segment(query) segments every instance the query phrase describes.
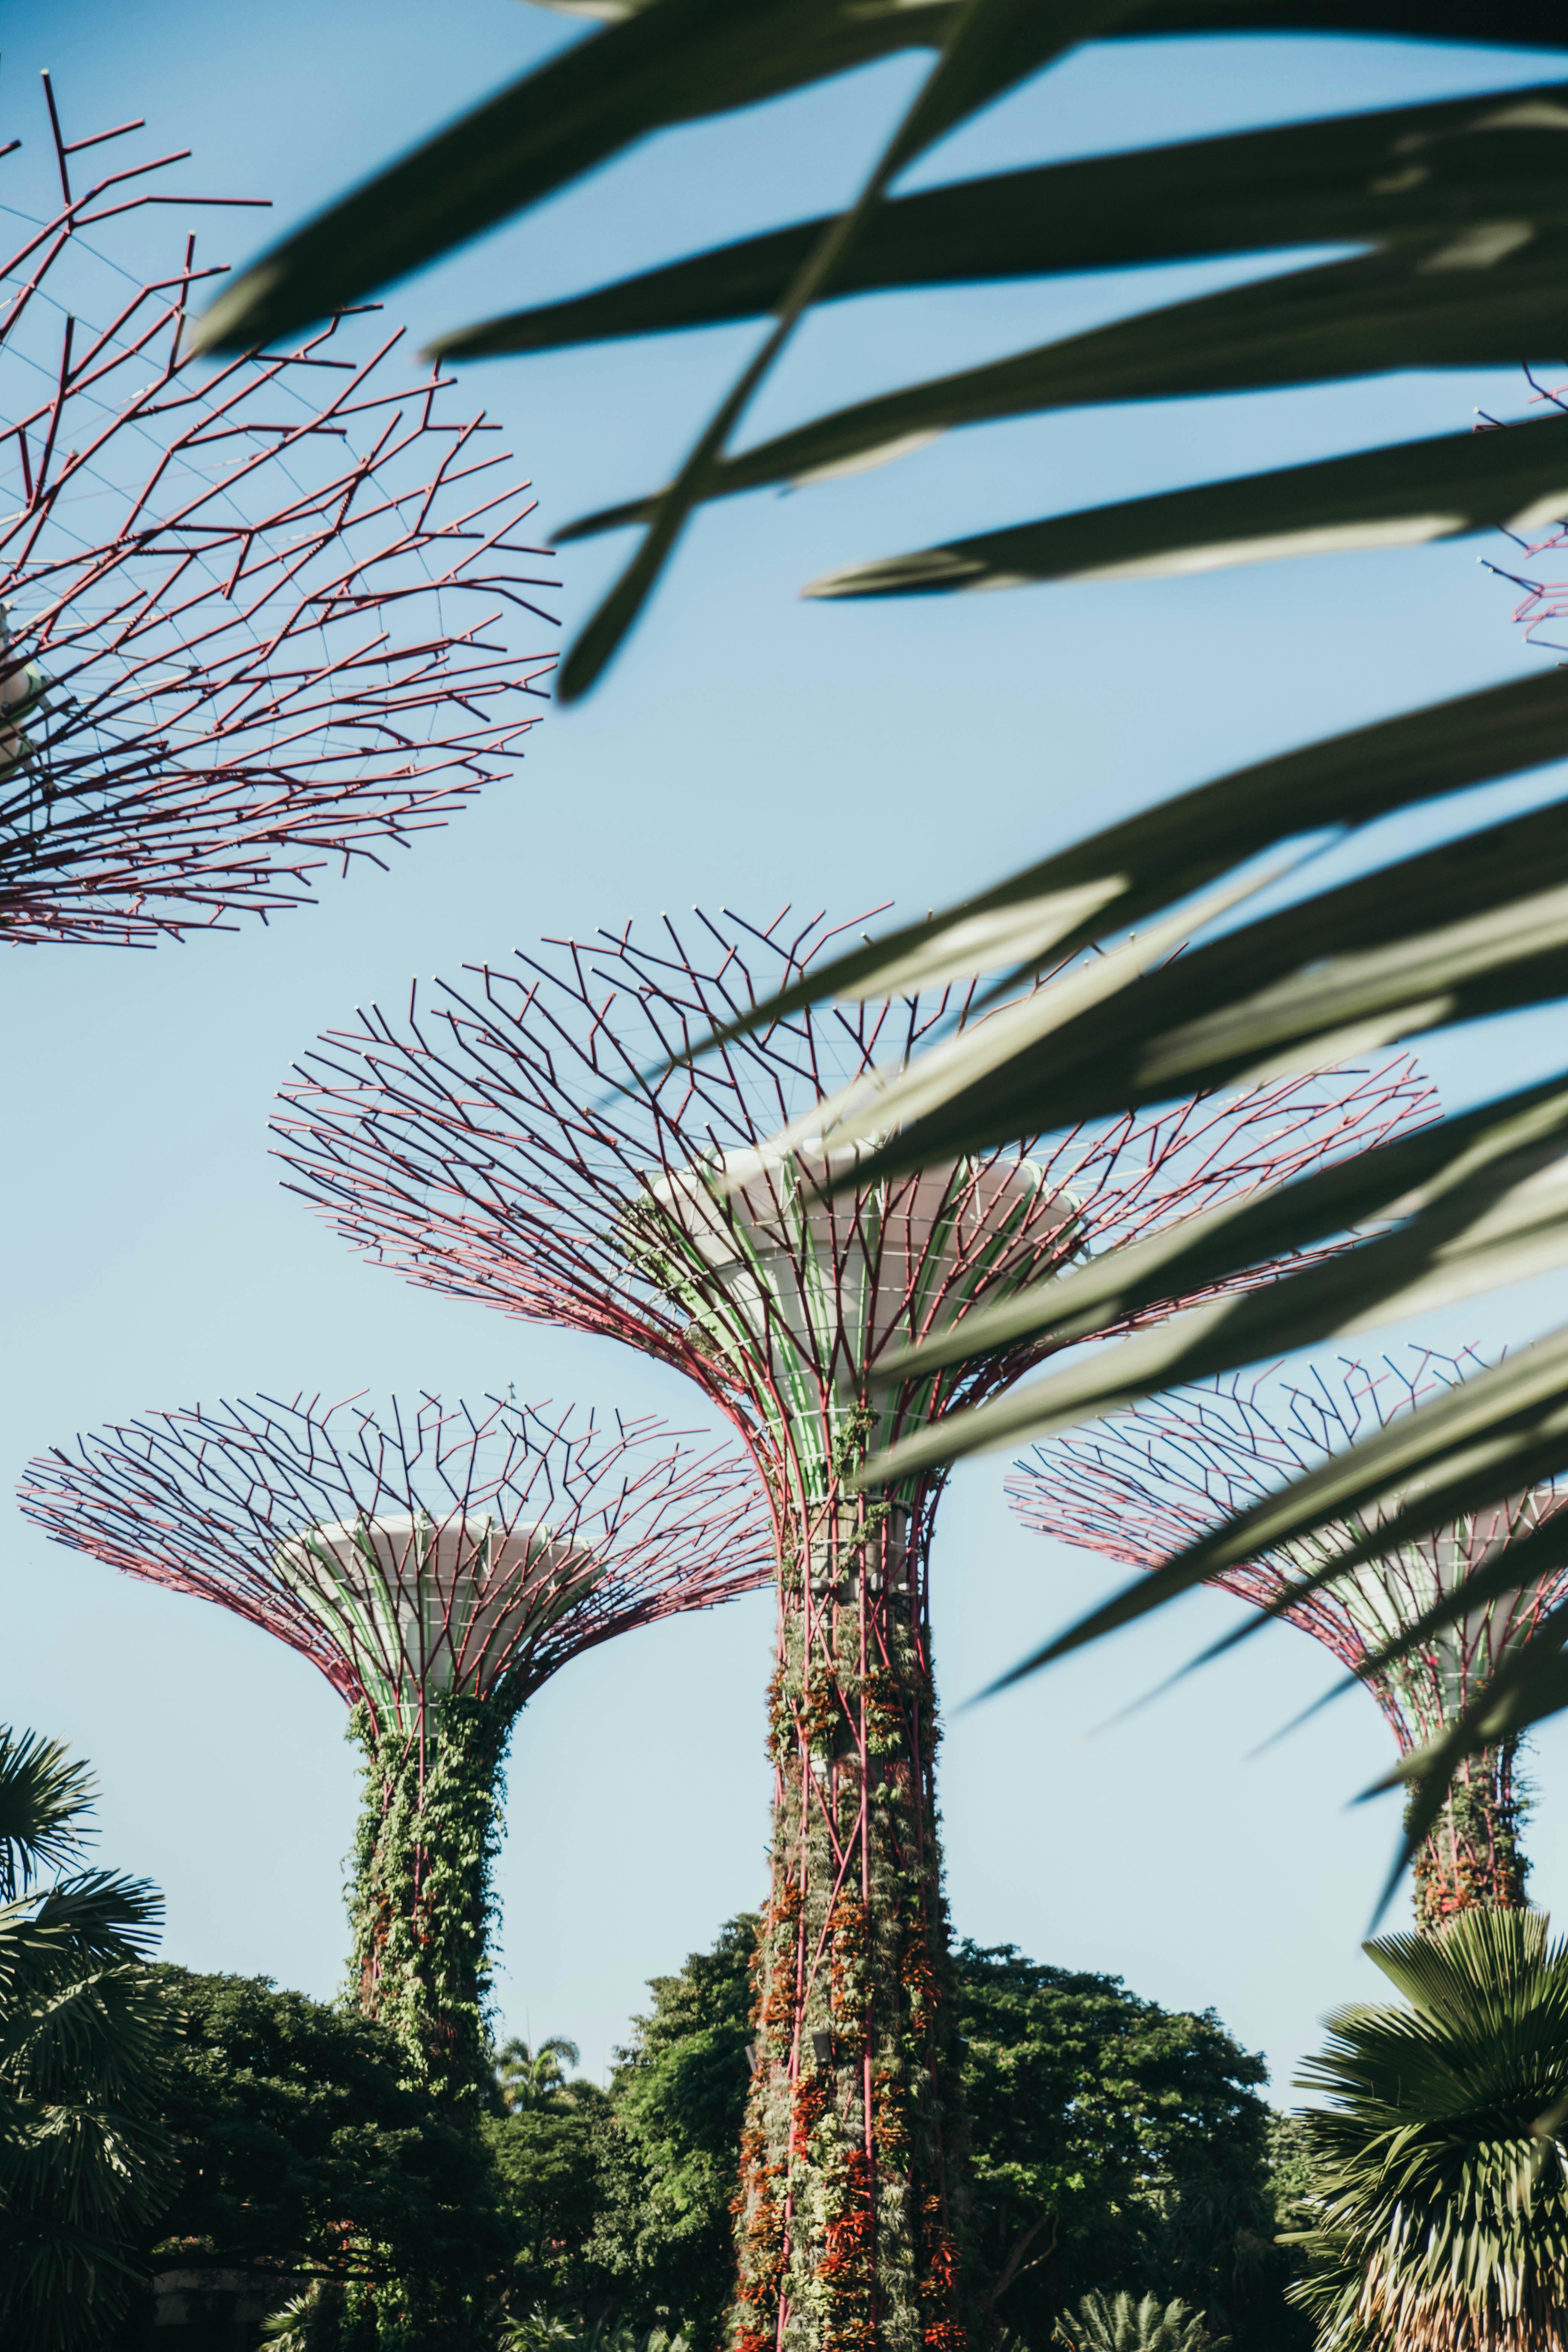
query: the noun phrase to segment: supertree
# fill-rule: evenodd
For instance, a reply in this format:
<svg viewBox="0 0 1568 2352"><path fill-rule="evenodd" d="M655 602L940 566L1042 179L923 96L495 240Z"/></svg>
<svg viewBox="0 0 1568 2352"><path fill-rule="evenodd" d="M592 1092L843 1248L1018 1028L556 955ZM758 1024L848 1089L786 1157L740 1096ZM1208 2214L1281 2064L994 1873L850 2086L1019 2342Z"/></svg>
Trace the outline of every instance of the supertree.
<svg viewBox="0 0 1568 2352"><path fill-rule="evenodd" d="M573 1657L630 1629L753 1590L772 1574L771 1532L744 1459L729 1450L694 1454L658 1422L620 1420L602 1428L565 1409L491 1401L479 1412L426 1397L378 1415L358 1402L251 1401L138 1418L33 1460L20 1491L24 1513L54 1539L154 1584L214 1601L309 1657L351 1706L351 1735L364 1749L364 1790L352 1880L353 1984L362 2007L397 2031L416 2077L458 2105L473 2105L489 2081L487 2004L491 1866L499 1845L500 1774L512 1726L525 1702Z"/></svg>
<svg viewBox="0 0 1568 2352"><path fill-rule="evenodd" d="M1473 1349L1451 1357L1416 1346L1404 1362L1340 1360L1332 1371L1314 1366L1300 1382L1231 1375L1112 1415L1087 1433L1048 1441L1017 1465L1009 1489L1016 1513L1036 1532L1149 1570L1285 1481L1414 1408L1424 1396L1481 1366ZM1550 1483L1456 1521L1416 1541L1402 1540L1281 1611L1370 1688L1405 1755L1434 1738L1568 1588L1568 1568L1473 1608L1454 1622L1428 1633L1408 1656L1383 1667L1368 1664L1506 1545L1562 1505ZM1515 1741L1503 1742L1466 1761L1413 1866L1417 1922L1429 1931L1467 1907L1523 1906L1528 1865L1521 1848ZM1374 1538L1389 1511L1352 1516L1309 1542L1289 1543L1213 1578L1215 1586L1268 1609L1351 1543Z"/></svg>
<svg viewBox="0 0 1568 2352"><path fill-rule="evenodd" d="M778 1649L769 1711L775 1811L738 2216L740 2346L954 2345L962 2333L958 2254L964 2154L933 1779L937 1733L928 1609L928 1559L940 1477L926 1475L864 1494L848 1478L873 1446L1006 1385L1037 1357L1024 1349L879 1389L878 1364L894 1346L946 1327L981 1299L1388 1129L1424 1099L1409 1070L1279 1085L1233 1104L1191 1105L824 1199L811 1178L854 1166L808 1136L793 1160L766 1139L869 1066L899 1063L967 1005L950 994L798 1014L692 1062L681 1057L710 1031L794 978L835 933L784 914L756 929L731 917L634 940L629 930L474 974L394 1021L372 1008L302 1065L278 1123L291 1181L354 1244L424 1286L514 1315L614 1337L686 1373L742 1433L770 1499L777 1547Z"/></svg>
<svg viewBox="0 0 1568 2352"><path fill-rule="evenodd" d="M219 268L197 263L195 235L183 230L164 266L147 268L164 212L221 204L163 184L188 150L100 168L141 121L68 142L46 77L48 186L7 189L24 233L0 279L0 936L16 944L58 940L138 944L299 902L324 862L363 859L448 817L480 785L504 774L538 713L548 654L508 652L496 629L510 607L542 624L541 551L518 536L534 503L482 414L448 414L445 380L410 377L394 358L401 337L367 316L333 320L300 343L214 367L181 357L188 303Z"/></svg>

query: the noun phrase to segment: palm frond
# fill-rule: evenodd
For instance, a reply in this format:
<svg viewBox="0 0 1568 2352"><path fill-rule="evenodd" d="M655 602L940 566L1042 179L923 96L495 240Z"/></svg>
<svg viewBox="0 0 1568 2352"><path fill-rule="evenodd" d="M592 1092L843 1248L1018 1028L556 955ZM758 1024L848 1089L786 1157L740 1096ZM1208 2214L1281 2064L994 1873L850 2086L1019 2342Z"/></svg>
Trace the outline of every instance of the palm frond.
<svg viewBox="0 0 1568 2352"><path fill-rule="evenodd" d="M1151 2292L1136 2304L1124 2290L1110 2297L1093 2290L1082 2298L1074 2312L1062 2315L1056 2324L1053 2339L1068 2352L1224 2352L1230 2339L1209 2334L1201 2314L1193 2312L1180 2298L1164 2305Z"/></svg>
<svg viewBox="0 0 1568 2352"><path fill-rule="evenodd" d="M1329 2019L1326 2048L1304 2065L1298 2085L1328 2104L1307 2113L1306 2130L1321 2168L1316 2224L1298 2238L1311 2267L1295 2294L1312 2315L1324 2347L1363 2347L1365 2352L1515 2352L1558 2338L1568 2315L1568 2176L1560 2163L1536 2164L1537 2122L1568 2088L1568 1949L1538 1914L1476 1908L1433 1936L1394 1937L1364 1948L1404 1999L1404 2006L1352 2005Z"/></svg>
<svg viewBox="0 0 1568 2352"><path fill-rule="evenodd" d="M172 2021L165 1998L142 1962L162 1919L162 1898L147 1882L101 1871L81 1872L40 1890L38 1870L77 1853L92 1788L86 1768L36 1735L0 1732L0 1853L7 1858L6 1899L0 1902L0 2340L17 2352L81 2352L110 2338L133 2277L124 2249L132 2231L153 2218L173 2182L170 2141L158 2112L169 2057Z"/></svg>
<svg viewBox="0 0 1568 2352"><path fill-rule="evenodd" d="M829 301L873 292L1042 277L1317 244L1374 243L1455 232L1479 218L1560 219L1564 202L1556 110L1568 110L1568 84L1549 81L1497 96L1490 93L990 174L889 200L823 296ZM510 313L444 336L436 347L444 360L525 352L761 317L772 310L831 222L824 215L647 271L575 298ZM1404 159L1419 151L1424 167L1415 173Z"/></svg>
<svg viewBox="0 0 1568 2352"><path fill-rule="evenodd" d="M63 1866L79 1853L93 1807L94 1781L87 1765L71 1758L63 1745L34 1734L0 1727L0 1901L10 1901L42 1873Z"/></svg>

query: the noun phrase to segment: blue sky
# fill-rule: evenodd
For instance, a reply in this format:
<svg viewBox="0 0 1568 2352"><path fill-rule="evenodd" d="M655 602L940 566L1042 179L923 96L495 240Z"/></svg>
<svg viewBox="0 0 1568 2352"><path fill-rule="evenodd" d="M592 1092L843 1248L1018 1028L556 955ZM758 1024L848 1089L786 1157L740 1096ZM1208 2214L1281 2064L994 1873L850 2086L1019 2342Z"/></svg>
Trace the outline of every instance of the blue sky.
<svg viewBox="0 0 1568 2352"><path fill-rule="evenodd" d="M1515 378L1429 375L1257 399L1117 409L987 428L828 489L738 500L699 521L651 616L597 698L539 728L516 779L379 876L327 885L316 910L145 956L61 947L12 954L5 1045L8 1344L3 1366L5 1488L31 1453L110 1416L249 1391L517 1391L700 1421L696 1395L632 1354L426 1297L353 1258L280 1190L265 1142L269 1101L295 1055L357 1003L531 940L707 902L765 917L781 906L920 908L1128 809L1274 749L1530 667L1477 542L1162 582L847 607L800 603L799 584L836 564L1090 500L1465 424L1476 404L1519 408ZM950 1717L942 1786L955 1927L1221 2016L1274 2067L1277 2099L1321 2011L1371 1980L1357 1948L1394 1833L1391 1807L1346 1808L1388 1752L1371 1702L1352 1696L1257 1759L1250 1751L1326 1685L1327 1660L1285 1629L1096 1738L1095 1727L1233 1615L1211 1596L992 1705L959 1703L1110 1583L1097 1563L1026 1538L1009 1519L995 1460L967 1468L945 1500L934 1575L939 1673ZM161 1594L51 1548L0 1506L0 1717L66 1738L102 1775L103 1857L165 1887L170 1956L332 1993L346 1942L339 1891L356 1790L339 1700L302 1661L216 1610ZM509 2030L572 2033L599 2071L643 1987L763 1892L767 1784L761 1749L771 1610L762 1600L633 1636L574 1664L527 1711L512 1751L499 1994ZM56 1L10 25L0 93L4 133L38 140L37 68L50 67L74 132L142 112L158 146L193 145L187 186L274 197L280 227L563 40L572 23L508 0L315 2ZM388 298L418 334L586 285L847 194L911 80L902 61L637 152L590 184ZM1079 58L927 159L922 179L1257 121L1548 78L1553 60L1405 45L1298 40L1125 45ZM662 479L748 347L750 328L470 370L537 484L546 528ZM1227 265L847 304L810 324L747 424L758 437L827 405L1248 273ZM1544 1066L1555 1012L1435 1045L1426 1057L1451 1106ZM1543 1285L1447 1316L1421 1336L1500 1345L1563 1312L1562 1286ZM1538 1744L1537 1893L1568 1901L1563 1735ZM562 613L580 625L630 543L623 537L563 551ZM255 230L239 215L207 243L246 259ZM1501 806L1543 795L1541 778L1492 797Z"/></svg>

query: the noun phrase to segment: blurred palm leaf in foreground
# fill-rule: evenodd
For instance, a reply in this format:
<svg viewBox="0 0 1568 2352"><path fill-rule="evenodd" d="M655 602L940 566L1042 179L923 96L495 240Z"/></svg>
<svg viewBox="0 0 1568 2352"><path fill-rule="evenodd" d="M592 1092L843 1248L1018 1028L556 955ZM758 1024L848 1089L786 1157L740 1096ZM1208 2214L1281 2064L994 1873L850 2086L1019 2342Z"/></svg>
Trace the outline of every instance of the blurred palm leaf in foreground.
<svg viewBox="0 0 1568 2352"><path fill-rule="evenodd" d="M1568 2321L1568 2181L1555 2152L1538 2164L1538 2125L1568 2088L1568 1947L1550 1941L1542 1915L1478 1908L1434 1936L1398 1937L1364 1947L1405 2005L1346 2007L1330 2019L1326 2051L1308 2062L1298 2086L1331 2103L1305 2116L1309 2141L1320 2163L1316 2224L1298 2236L1311 2267L1292 2294L1312 2314L1322 2352L1510 2352L1560 2342Z"/></svg>
<svg viewBox="0 0 1568 2352"><path fill-rule="evenodd" d="M775 323L669 487L574 525L577 532L641 520L648 538L566 663L563 692L586 691L635 621L691 509L707 499L768 484L798 483L900 455L955 426L1076 405L1335 380L1403 368L1502 364L1558 351L1568 229L1568 84L1556 82L1016 171L893 198L897 178L944 136L1084 41L1186 33L1337 32L1568 50L1568 29L1543 0L935 0L917 8L867 8L845 0L645 0L584 12L613 17L272 248L219 298L201 329L209 346L234 349L299 329L538 205L657 131L749 105L913 47L935 50L933 63L847 214L802 221L559 302L509 312L442 337L440 356L476 358L767 316ZM1468 434L1144 501L1099 515L1026 520L985 539L840 571L816 591L839 595L1001 584L1092 572L1188 569L1267 555L1427 540L1548 512L1568 499L1568 467L1554 419L1479 452ZM728 446L795 323L816 302L889 289L1025 278L1338 244L1361 246L1360 254L1163 309L837 411L739 456Z"/></svg>
<svg viewBox="0 0 1568 2352"><path fill-rule="evenodd" d="M852 206L446 336L443 352L475 357L753 318L772 324L668 485L574 527L645 526L637 552L566 661L563 693L585 693L632 628L694 509L708 499L888 460L958 426L1079 406L1352 380L1410 367L1467 369L1561 356L1568 331L1568 81L1530 79L1512 89L1028 168L898 196L900 175L950 131L1080 44L1109 38L1315 31L1568 51L1568 15L1542 0L952 0L868 9L857 0L611 0L611 19L272 249L218 299L203 333L226 349L295 330L540 203L653 133L750 104L912 47L935 56ZM1374 822L1568 757L1568 678L1553 673L1405 714L1218 779L1016 873L993 889L826 964L742 1020L761 1024L821 997L875 997L980 973L1001 1001L992 1018L857 1089L813 1129L869 1144L855 1181L1206 1088L1342 1061L1398 1039L1568 994L1568 799L1323 890L1168 959L1258 883L1265 852L1297 860ZM1119 1254L965 1322L948 1356L1035 1331L1057 1344L1143 1299L1224 1279L1283 1250L1357 1237L1277 1286L1194 1311L910 1443L897 1466L1033 1437L1136 1397L1395 1318L1568 1262L1568 1069L1541 1085ZM1568 419L1558 412L1500 433L1457 432L1068 514L1023 515L1001 529L839 568L813 592L838 598L1181 572L1297 554L1415 543L1500 527L1528 544L1568 516ZM749 405L802 316L836 297L1324 247L1356 248L836 410L750 450L733 447ZM1029 1662L1039 1664L1268 1543L1306 1540L1353 1512L1380 1514L1411 1538L1568 1467L1568 1332L1557 1332L1215 1532ZM1458 1761L1568 1703L1564 1628L1554 1612L1434 1748L1407 1759L1430 1795ZM1559 1562L1568 1536L1543 1528L1486 1568L1496 1590ZM1098 959L1037 990L1039 972L1101 947Z"/></svg>

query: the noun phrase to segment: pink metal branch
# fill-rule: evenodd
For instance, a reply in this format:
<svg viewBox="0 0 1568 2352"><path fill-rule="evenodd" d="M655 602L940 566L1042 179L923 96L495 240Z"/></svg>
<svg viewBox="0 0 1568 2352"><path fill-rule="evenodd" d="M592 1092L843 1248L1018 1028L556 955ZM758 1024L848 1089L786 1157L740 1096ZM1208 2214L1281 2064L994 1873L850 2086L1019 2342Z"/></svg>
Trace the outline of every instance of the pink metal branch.
<svg viewBox="0 0 1568 2352"><path fill-rule="evenodd" d="M379 1727L419 1728L428 1696L448 1689L525 1699L574 1655L637 1625L727 1600L768 1581L772 1568L771 1528L743 1459L721 1450L694 1453L650 1418L600 1424L568 1409L490 1400L479 1412L426 1396L378 1415L357 1402L258 1400L146 1416L34 1459L20 1489L23 1512L51 1538L153 1583L214 1601L307 1655L348 1700L366 1699Z"/></svg>
<svg viewBox="0 0 1568 2352"><path fill-rule="evenodd" d="M0 938L138 944L301 902L322 865L366 858L450 817L479 786L506 775L538 714L552 655L508 648L508 616L546 625L542 550L520 537L535 504L483 415L448 414L449 380L405 373L396 332L366 315L336 320L296 346L210 366L180 357L191 289L215 274L184 234L175 266L144 280L89 232L115 218L132 258L153 207L224 205L150 186L184 152L105 173L73 194L72 157L136 132L138 122L67 143L45 78L58 189L5 268L0 317Z"/></svg>

